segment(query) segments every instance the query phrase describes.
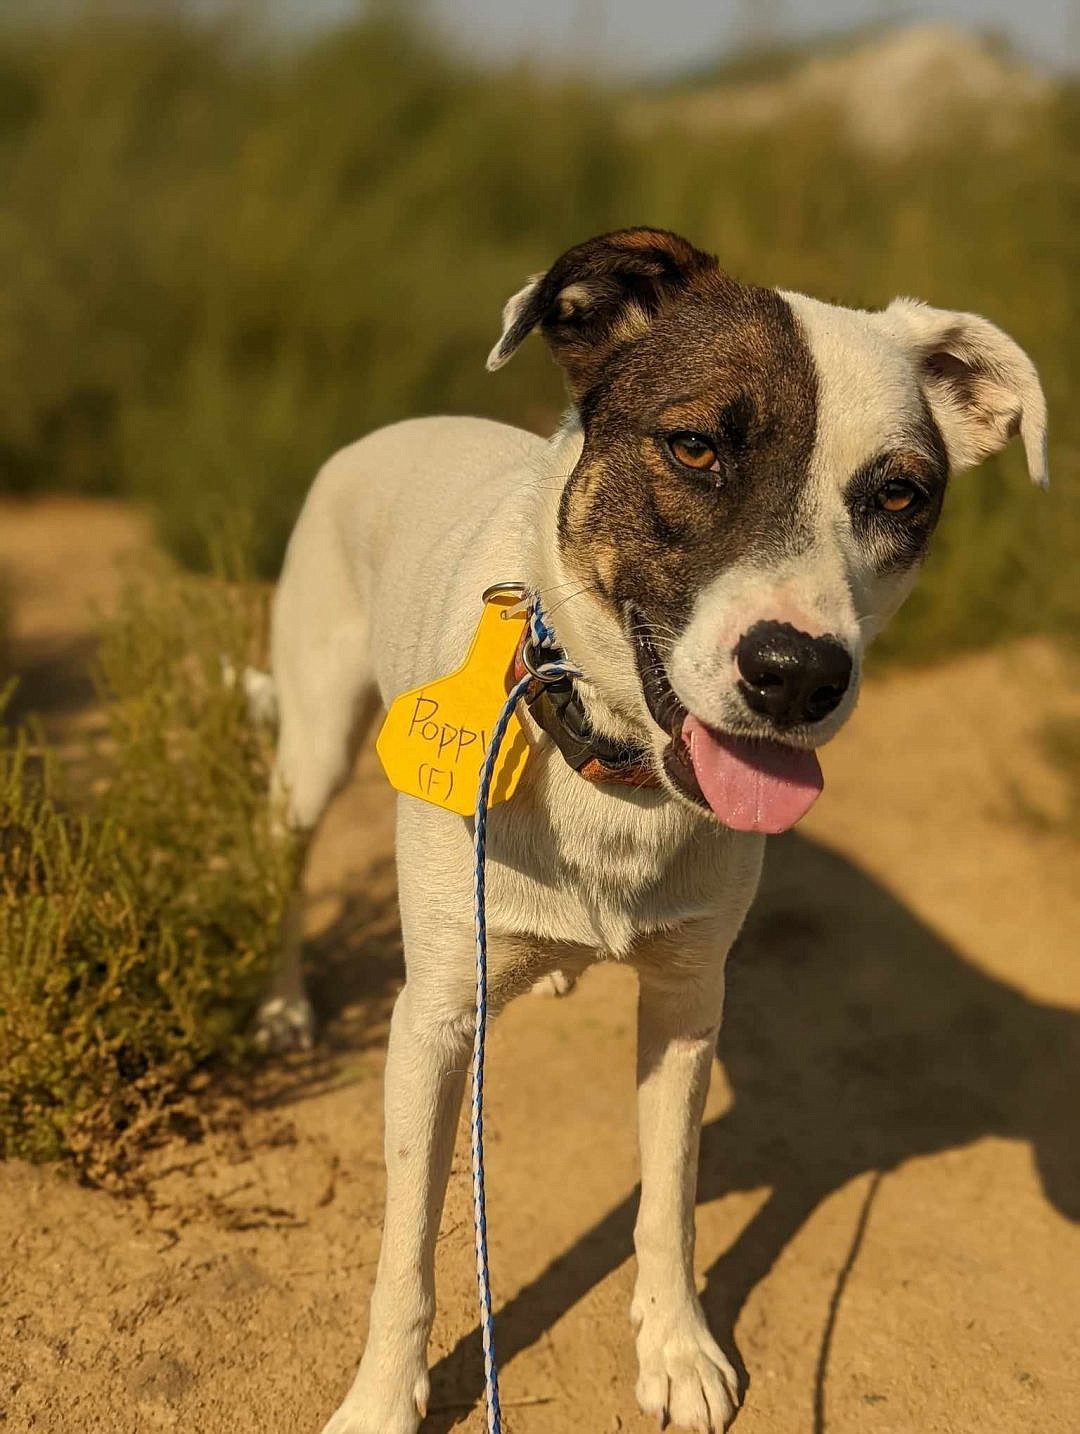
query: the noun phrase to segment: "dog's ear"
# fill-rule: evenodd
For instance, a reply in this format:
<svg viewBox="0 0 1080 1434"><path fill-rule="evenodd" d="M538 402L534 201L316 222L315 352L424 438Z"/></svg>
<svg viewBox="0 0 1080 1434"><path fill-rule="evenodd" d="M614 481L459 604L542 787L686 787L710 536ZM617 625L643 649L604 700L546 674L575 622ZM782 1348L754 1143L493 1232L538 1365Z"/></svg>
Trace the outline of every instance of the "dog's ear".
<svg viewBox="0 0 1080 1434"><path fill-rule="evenodd" d="M674 233L650 228L633 228L602 235L566 251L546 273L536 276L507 302L503 312L503 333L486 361L490 371L502 367L531 332L540 328L556 361L564 368L576 398L589 387L590 378L615 345L641 335L666 301L687 287L695 275L716 266L716 260Z"/></svg>
<svg viewBox="0 0 1080 1434"><path fill-rule="evenodd" d="M1004 447L1018 432L1023 440L1030 479L1042 488L1048 485L1046 438L1047 423L1046 402L1034 363L1015 341L989 321L977 315L936 309L909 298L896 299L882 314L889 332L913 353L924 392L945 443L951 470L963 470Z"/></svg>

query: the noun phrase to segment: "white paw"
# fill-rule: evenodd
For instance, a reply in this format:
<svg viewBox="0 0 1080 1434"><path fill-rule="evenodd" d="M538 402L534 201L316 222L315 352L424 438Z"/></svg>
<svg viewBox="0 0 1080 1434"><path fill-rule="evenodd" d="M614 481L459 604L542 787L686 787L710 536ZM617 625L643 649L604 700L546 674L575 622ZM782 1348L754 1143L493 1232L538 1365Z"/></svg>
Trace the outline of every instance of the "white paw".
<svg viewBox="0 0 1080 1434"><path fill-rule="evenodd" d="M395 1379L387 1368L369 1377L363 1361L354 1383L345 1399L323 1428L322 1434L416 1434L427 1412L429 1381L426 1369L404 1379Z"/></svg>
<svg viewBox="0 0 1080 1434"><path fill-rule="evenodd" d="M562 997L571 993L576 985L577 977L560 970L555 970L542 977L532 985L531 994L544 997Z"/></svg>
<svg viewBox="0 0 1080 1434"><path fill-rule="evenodd" d="M713 1338L696 1299L676 1306L664 1305L661 1299L635 1297L631 1318L636 1329L639 1372L635 1395L642 1410L656 1419L661 1430L670 1424L701 1434L723 1434L734 1418L739 1406L738 1379L735 1370Z"/></svg>
<svg viewBox="0 0 1080 1434"><path fill-rule="evenodd" d="M312 1048L315 1026L313 1009L306 996L291 998L276 996L263 1001L255 1017L254 1041L257 1049L270 1053L280 1053L290 1050L308 1050Z"/></svg>

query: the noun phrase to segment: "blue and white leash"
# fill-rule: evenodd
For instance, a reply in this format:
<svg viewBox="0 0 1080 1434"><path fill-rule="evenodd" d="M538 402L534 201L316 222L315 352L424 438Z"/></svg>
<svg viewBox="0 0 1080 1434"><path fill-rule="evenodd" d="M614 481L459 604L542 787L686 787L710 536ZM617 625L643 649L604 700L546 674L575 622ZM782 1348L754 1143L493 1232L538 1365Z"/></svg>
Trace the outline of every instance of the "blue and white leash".
<svg viewBox="0 0 1080 1434"><path fill-rule="evenodd" d="M501 1434L498 1370L495 1352L486 1227L483 1136L484 1069L487 1013L487 939L485 897L486 828L490 789L500 748L513 711L535 681L550 682L581 675L573 665L561 657L550 661L532 661L526 674L514 684L493 727L479 782L475 812L475 887L476 974L475 1027L473 1051L471 1137L476 1257L481 1331L484 1359L488 1434ZM533 598L530 613L530 648L534 658L546 650L556 650L554 634L543 618L539 597Z"/></svg>

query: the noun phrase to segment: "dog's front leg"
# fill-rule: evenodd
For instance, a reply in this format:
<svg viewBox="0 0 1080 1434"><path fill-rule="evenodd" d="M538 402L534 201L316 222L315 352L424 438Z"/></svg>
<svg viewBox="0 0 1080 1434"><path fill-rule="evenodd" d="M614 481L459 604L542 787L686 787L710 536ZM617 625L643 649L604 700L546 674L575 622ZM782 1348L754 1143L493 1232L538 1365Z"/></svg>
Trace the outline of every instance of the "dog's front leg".
<svg viewBox="0 0 1080 1434"><path fill-rule="evenodd" d="M738 1397L736 1372L710 1334L696 1292L694 1273L694 1219L700 1127L723 1005L726 946L731 934L709 929L654 943L639 964L638 1081L641 1199L634 1233L638 1270L631 1312L639 1359L638 1402L664 1426L669 1422L708 1434L725 1430L736 1412Z"/></svg>
<svg viewBox="0 0 1080 1434"><path fill-rule="evenodd" d="M385 1075L385 1156L387 1175L386 1205L381 1251L371 1302L368 1339L356 1378L342 1405L325 1426L323 1434L415 1434L426 1412L428 1394L427 1347L434 1311L434 1251L454 1145L456 1125L472 1037L470 1004L458 1009L448 1003L448 992L411 977L394 1005ZM439 960L452 963L454 954L442 950ZM463 952L468 960L468 935L463 936Z"/></svg>

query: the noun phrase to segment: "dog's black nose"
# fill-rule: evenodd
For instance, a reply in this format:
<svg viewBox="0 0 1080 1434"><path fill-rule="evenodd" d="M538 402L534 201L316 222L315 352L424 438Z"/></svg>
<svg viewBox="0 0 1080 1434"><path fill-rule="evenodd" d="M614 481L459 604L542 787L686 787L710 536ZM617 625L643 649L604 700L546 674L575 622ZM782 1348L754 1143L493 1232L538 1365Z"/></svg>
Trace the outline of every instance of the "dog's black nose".
<svg viewBox="0 0 1080 1434"><path fill-rule="evenodd" d="M755 624L740 639L734 652L741 677L740 690L749 707L781 727L817 722L836 709L849 686L853 665L848 651L832 636L813 637L785 623L765 621Z"/></svg>

